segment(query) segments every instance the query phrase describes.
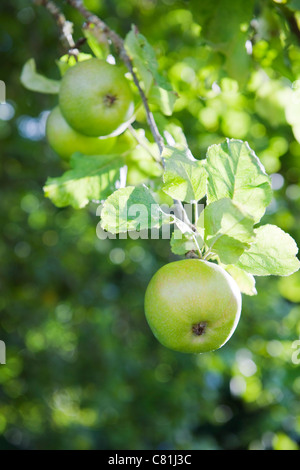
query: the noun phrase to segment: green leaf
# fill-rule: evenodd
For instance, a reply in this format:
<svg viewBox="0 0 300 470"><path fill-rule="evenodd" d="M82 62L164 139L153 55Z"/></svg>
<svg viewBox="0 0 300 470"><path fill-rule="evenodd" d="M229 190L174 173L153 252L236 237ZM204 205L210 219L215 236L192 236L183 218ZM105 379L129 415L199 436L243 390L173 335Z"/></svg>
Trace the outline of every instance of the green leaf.
<svg viewBox="0 0 300 470"><path fill-rule="evenodd" d="M83 29L83 33L86 39L88 44L94 55L98 58L106 60L106 59L109 54L110 48L109 50L109 45L106 34L97 28L96 29L94 24L88 23Z"/></svg>
<svg viewBox="0 0 300 470"><path fill-rule="evenodd" d="M170 240L171 249L174 254L182 256L183 255L190 251L196 251L203 246L203 241L200 236L197 236L198 247L197 248L193 234L189 232L182 233L182 231L178 229L175 229L172 234L171 241Z"/></svg>
<svg viewBox="0 0 300 470"><path fill-rule="evenodd" d="M128 167L128 181L127 179L129 185L137 185L143 183L152 179L159 178L161 181L162 170L159 164L155 162L155 161L146 149L140 146L136 146L138 147L129 152L124 156L126 163ZM153 144L149 144L150 148L155 156L158 147Z"/></svg>
<svg viewBox="0 0 300 470"><path fill-rule="evenodd" d="M229 76L239 82L240 87L245 85L249 77L250 73L251 56L247 53L246 49L245 44L249 36L243 32L239 31L235 36L234 40L229 44L227 49L225 53L226 55L226 70Z"/></svg>
<svg viewBox="0 0 300 470"><path fill-rule="evenodd" d="M237 203L250 215L255 218L255 222L259 222L263 215L272 198L272 191L270 179L260 161L253 151L249 147L248 143L232 139L228 139L222 144L214 145L209 148L207 154L207 158L206 169L208 173L208 204L223 198L228 198Z"/></svg>
<svg viewBox="0 0 300 470"><path fill-rule="evenodd" d="M180 144L184 147L188 147L188 145L186 137L184 134L182 127L172 122L168 122L167 119L163 127L164 135L165 133L166 137L171 137L171 139L175 141L176 145Z"/></svg>
<svg viewBox="0 0 300 470"><path fill-rule="evenodd" d="M50 79L38 73L37 74L35 60L30 58L24 65L22 70L20 79L23 86L29 90L41 93L50 94L58 94L60 86L60 81Z"/></svg>
<svg viewBox="0 0 300 470"><path fill-rule="evenodd" d="M276 3L283 3L291 10L296 12L300 10L300 0L287 0L287 3L286 1L278 2Z"/></svg>
<svg viewBox="0 0 300 470"><path fill-rule="evenodd" d="M198 9L198 14L201 14L202 20L202 36L213 46L226 52L226 48L235 38L237 34L241 29L241 25L249 24L253 16L253 9L255 4L254 0L250 0L246 2L241 1L223 0L215 0L214 4L214 8L212 8L210 2L199 2Z"/></svg>
<svg viewBox="0 0 300 470"><path fill-rule="evenodd" d="M90 54L82 53L80 52L76 57L76 59L73 55L66 54L56 61L57 65L62 76L64 75L67 70L71 67L75 66L78 62L80 62L91 59L93 56Z"/></svg>
<svg viewBox="0 0 300 470"><path fill-rule="evenodd" d="M175 101L177 97L170 84L158 71L158 64L154 50L145 37L139 33L135 25L133 25L131 30L127 35L125 39L124 44L126 50L131 59L143 86L145 94L148 96L150 103L158 105L160 110L166 115L170 116L172 114Z"/></svg>
<svg viewBox="0 0 300 470"><path fill-rule="evenodd" d="M136 31L134 26L132 26L132 29L127 35L124 42L124 46L133 63L138 75L144 86L144 90L147 95L153 83L153 76L148 65L148 60L145 56L147 55L144 49L144 45L149 43ZM154 65L157 69L156 59L154 54Z"/></svg>
<svg viewBox="0 0 300 470"><path fill-rule="evenodd" d="M236 263L245 250L246 246L245 244L228 236L229 235L223 235L220 239L216 239L216 240L211 250L213 254L217 254L221 262L225 264Z"/></svg>
<svg viewBox="0 0 300 470"><path fill-rule="evenodd" d="M246 272L240 268L236 266L232 265L226 265L228 266L224 266L224 267L233 278L236 282L241 292L245 294L250 296L257 295L257 291L255 287L255 280L254 276Z"/></svg>
<svg viewBox="0 0 300 470"><path fill-rule="evenodd" d="M256 238L249 250L245 251L239 260L238 267L254 275L261 276L274 275L283 276L287 276L297 271L300 267L300 263L296 256L298 252L298 248L293 238L278 227L273 225L265 225L255 230Z"/></svg>
<svg viewBox="0 0 300 470"><path fill-rule="evenodd" d="M205 242L209 250L219 256L221 262L225 264L232 264L236 262L254 238L254 232L253 227L254 223L254 219L245 212L228 198L225 198L209 204L205 209L203 214L204 220ZM197 222L202 225L202 218Z"/></svg>
<svg viewBox="0 0 300 470"><path fill-rule="evenodd" d="M161 227L163 223L172 223L173 219L170 215L164 214L147 187L143 186L133 187L135 186L129 186L115 191L105 202L101 214L101 227L106 230L112 233L118 233L130 231L140 231L148 229L157 228Z"/></svg>
<svg viewBox="0 0 300 470"><path fill-rule="evenodd" d="M173 198L182 201L190 203L199 200L205 196L206 192L207 178L207 174L202 162L195 159L190 153L188 149L182 147L178 148L167 146L163 154L163 158L165 158L165 169L163 177L164 184L163 187L164 192Z"/></svg>
<svg viewBox="0 0 300 470"><path fill-rule="evenodd" d="M142 72L142 76L146 72L152 76L156 84L160 87L171 92L172 88L170 84L158 71L158 64L154 50L147 40L146 37L139 33L135 25L133 25L131 31L127 35L125 39L125 48L130 56L134 64L138 70Z"/></svg>
<svg viewBox="0 0 300 470"><path fill-rule="evenodd" d="M245 44L249 36L248 30L253 16L253 12L255 5L255 0L248 0L247 2L239 1L234 2L231 0L215 0L213 10L209 2L199 2L198 9L202 19L201 26L201 35L211 47L224 54L224 66L229 77L239 81L241 85L245 85L245 81L249 73L249 65L250 61L246 49Z"/></svg>
<svg viewBox="0 0 300 470"><path fill-rule="evenodd" d="M168 91L161 87L153 86L150 91L148 95L148 99L151 105L157 105L159 109L163 114L167 116L171 116L173 112L174 107L177 97L176 93L172 91Z"/></svg>
<svg viewBox="0 0 300 470"><path fill-rule="evenodd" d="M119 157L115 155L87 156L76 153L70 158L71 169L65 173L60 177L48 179L44 188L45 196L51 199L54 204L58 207L62 207L70 205L77 209L81 208L87 205L89 201L94 200L100 201L105 199L115 190L116 184L120 178L120 168L124 165L124 161Z"/></svg>

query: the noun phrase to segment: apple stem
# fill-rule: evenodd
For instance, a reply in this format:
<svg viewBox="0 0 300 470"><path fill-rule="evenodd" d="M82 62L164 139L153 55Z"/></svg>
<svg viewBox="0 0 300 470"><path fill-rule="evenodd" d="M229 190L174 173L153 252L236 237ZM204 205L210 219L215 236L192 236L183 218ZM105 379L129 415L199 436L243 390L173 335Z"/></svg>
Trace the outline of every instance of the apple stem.
<svg viewBox="0 0 300 470"><path fill-rule="evenodd" d="M193 234L193 239L195 244L197 248L198 253L200 258L202 258L202 253L199 245L198 242L196 235L197 234Z"/></svg>
<svg viewBox="0 0 300 470"><path fill-rule="evenodd" d="M212 253L209 249L205 254L203 258L205 260L209 260L212 254Z"/></svg>

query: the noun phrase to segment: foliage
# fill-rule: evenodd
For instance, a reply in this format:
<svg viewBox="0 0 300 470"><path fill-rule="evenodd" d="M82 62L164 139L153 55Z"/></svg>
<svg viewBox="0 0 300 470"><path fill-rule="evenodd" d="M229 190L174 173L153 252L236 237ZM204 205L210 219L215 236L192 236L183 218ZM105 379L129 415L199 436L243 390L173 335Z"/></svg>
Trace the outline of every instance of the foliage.
<svg viewBox="0 0 300 470"><path fill-rule="evenodd" d="M82 212L66 207L57 210L41 190L47 179L55 195L65 194L66 183L72 188L80 163L75 157L70 170L49 148L44 139L45 109L52 109L58 101L55 95L37 95L21 88L19 80L23 64L33 57L40 73L56 83L60 76L54 72L56 59L65 52L60 50L56 26L47 12L25 0L2 2L0 44L2 60L1 77L7 84L7 105L0 107L1 171L3 239L1 243L2 264L0 338L7 343L8 365L0 367L0 448L156 448L179 449L298 448L300 442L299 365L293 363L294 343L300 335L299 272L284 278L257 278L257 297L244 297L243 314L238 328L230 343L216 353L189 357L166 350L151 337L143 313L143 297L148 280L160 266L189 250L191 241L188 231L180 244L172 238L172 254L168 240L98 240L95 231L99 219L95 216L97 205L91 202ZM174 195L172 182L176 181L176 199L201 199L205 190L196 195L192 178L185 177L192 166L200 178L208 177L207 192L211 208L199 222L199 234L205 227L204 242L222 256L221 260L249 293L255 293L253 275L289 273L297 268L295 259L296 249L287 232L299 243L300 145L297 101L300 66L298 2L252 1L224 1L200 7L197 1L138 2L134 0L112 2L86 0L86 4L124 37L129 33L126 45L135 58L135 65L149 97L154 83L158 84L156 100L149 100L160 130L168 133L176 143L184 143L185 137L196 160L183 158L182 150L170 142L162 198ZM239 146L238 140L247 141L271 176L272 186L251 151L242 153L253 165L246 178L258 188L255 198L243 193L237 201L224 189L216 196L211 180L214 169L226 179L228 173L220 170L216 148L226 152L225 136ZM152 142L143 109L137 104L137 127L144 128L146 141ZM140 163L131 170L137 185L148 181ZM141 63L138 45L145 44L149 63L146 71ZM65 8L68 17L78 25L82 23L80 16L70 8ZM84 190L78 206L95 197ZM239 260L238 267L232 265L232 249ZM97 187L103 179L100 171L92 187ZM253 229L253 225L262 218L262 227ZM208 146L207 162L204 166L196 163L205 159ZM113 179L121 168L115 163ZM289 272L282 272L290 258ZM87 43L81 50L90 55ZM224 187L229 188L232 181L230 177ZM137 24L140 34L130 27ZM151 189L157 191L154 177ZM223 219L224 210L230 217Z"/></svg>

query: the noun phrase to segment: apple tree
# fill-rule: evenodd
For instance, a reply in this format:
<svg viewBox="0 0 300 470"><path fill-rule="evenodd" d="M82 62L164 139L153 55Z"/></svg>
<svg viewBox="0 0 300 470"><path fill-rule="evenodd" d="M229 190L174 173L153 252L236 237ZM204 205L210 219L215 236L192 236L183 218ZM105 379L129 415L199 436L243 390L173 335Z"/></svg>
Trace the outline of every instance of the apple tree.
<svg viewBox="0 0 300 470"><path fill-rule="evenodd" d="M176 101L181 97L166 77L168 71L159 68L155 52L149 41L139 30L139 25L133 25L124 40L101 19L91 12L78 0L67 0L69 4L82 15L85 22L82 28L84 39L73 39L73 26L51 0L41 2L57 20L63 42L67 47L66 54L56 60L62 80L52 80L40 74L33 59L28 60L23 68L21 79L24 86L34 92L58 94L57 106L48 117L47 134L49 145L67 161L66 171L59 176L49 177L44 187L45 195L59 208L71 205L75 209L83 209L92 201L102 205L99 211L102 236L146 236L166 226L170 228L170 248L175 255L187 259L168 265L155 275L147 289L145 307L146 316L150 326L158 339L170 348L184 352L204 352L219 348L231 337L239 320L241 308L241 294L256 295L255 276L288 276L298 271L300 264L297 256L298 248L292 237L276 225L264 223L263 218L273 198L271 180L262 163L247 141L230 136L219 142L210 141L205 155L197 150L192 153L182 126L171 121ZM203 32L208 41L211 35L220 34L218 49L226 55L222 45L222 34L232 38L233 54L227 57L227 70L242 86L245 80L243 63L234 58L240 43L236 44L233 30L217 33L215 24L216 18L210 18L207 23L211 27ZM142 178L134 179L136 168L145 165L145 170ZM243 60L248 61L247 50L253 47L249 39L242 54ZM79 46L86 41L90 52L82 53ZM139 119L142 114L148 126L140 126ZM152 109L159 110L161 118L157 121ZM218 83L212 83L215 90L220 89ZM245 40L245 31L240 32Z"/></svg>
<svg viewBox="0 0 300 470"><path fill-rule="evenodd" d="M6 344L6 364L0 364L0 449L200 449L300 449L299 369L300 357L300 271L290 272L297 268L295 240L300 243L300 131L299 108L300 49L299 0L217 0L208 3L197 0L83 0L86 9L94 13L92 23L66 0L1 0L0 5L0 117L1 189L0 340ZM118 135L97 137L82 134L69 125L58 106L61 85L69 70L90 59L103 61L121 71L133 94L134 111ZM232 337L220 350L201 354L185 354L172 350L203 341L213 349L227 338L224 325L214 346L207 341L210 328L207 318L194 318L201 306L198 294L205 289L208 312L215 300L223 309L225 297L219 290L228 277L239 286L237 301L242 294L242 316ZM200 265L227 274L216 285L206 285ZM159 341L151 333L142 309L145 302L148 321ZM191 341L183 346L185 330ZM173 284L171 295L160 297Z"/></svg>

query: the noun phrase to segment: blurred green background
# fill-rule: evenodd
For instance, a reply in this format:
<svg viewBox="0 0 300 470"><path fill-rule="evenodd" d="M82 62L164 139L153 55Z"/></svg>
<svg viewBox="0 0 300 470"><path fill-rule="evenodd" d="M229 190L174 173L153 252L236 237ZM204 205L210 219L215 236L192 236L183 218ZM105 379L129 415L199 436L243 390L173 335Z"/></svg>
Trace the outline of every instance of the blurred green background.
<svg viewBox="0 0 300 470"><path fill-rule="evenodd" d="M151 277L160 266L176 258L170 252L168 241L98 240L96 234L96 205L91 204L85 210L58 209L43 196L42 188L48 176L60 175L64 169L60 160L48 146L43 135L47 112L57 103L57 97L32 93L21 87L19 78L23 64L31 57L35 58L39 71L52 78L60 77L54 61L63 53L54 21L42 7L33 6L30 0L0 2L0 77L7 85L7 105L0 105L1 198L0 287L0 337L7 345L7 365L0 365L0 449L300 449L300 356L293 347L300 336L300 273L287 278L257 278L258 297L244 297L242 317L234 336L221 350L203 355L185 355L167 350L156 341L146 323L143 310L144 291ZM225 136L247 140L272 176L274 198L263 220L278 225L300 242L300 0L217 0L213 2L166 0L86 0L85 4L124 37L134 22L155 48L161 68L168 77L179 96L171 122L182 125L192 151L197 158L204 158L207 146L223 140ZM76 25L75 38L80 38L82 18L63 2L57 2ZM167 119L154 109L159 125ZM146 119L140 112L138 125L144 125Z"/></svg>

